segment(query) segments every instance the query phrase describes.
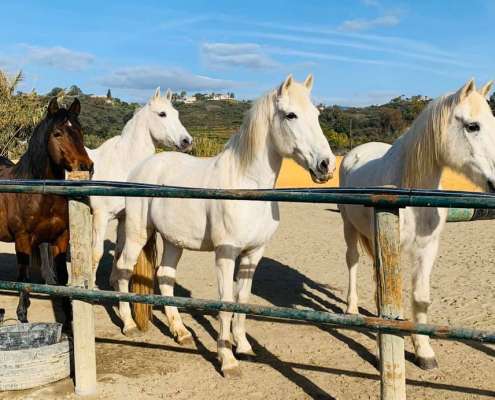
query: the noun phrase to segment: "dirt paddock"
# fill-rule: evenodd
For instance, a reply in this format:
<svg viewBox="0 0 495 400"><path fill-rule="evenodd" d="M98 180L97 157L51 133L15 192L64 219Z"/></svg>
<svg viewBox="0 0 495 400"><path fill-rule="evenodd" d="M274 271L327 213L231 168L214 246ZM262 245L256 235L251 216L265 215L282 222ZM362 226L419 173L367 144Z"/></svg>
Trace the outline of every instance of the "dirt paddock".
<svg viewBox="0 0 495 400"><path fill-rule="evenodd" d="M175 343L168 330L163 313L156 308L152 328L140 338L130 340L120 333L120 323L113 307L96 306L98 399L307 399L376 399L379 393L379 373L376 367L375 334L260 318L248 318L247 327L250 340L257 355L254 359L242 362L242 379L226 380L219 374L215 351L218 325L214 316L183 314L185 323L194 333L194 345L185 348ZM259 304L304 308L342 312L345 307L346 270L340 217L334 205L281 204L281 226L271 242L255 276L253 302ZM432 294L431 321L484 329L495 329L495 269L492 261L495 255L492 241L495 236L495 223L487 221L449 224L442 238L440 255L432 276ZM419 369L412 363L412 342L406 339L407 399L475 399L495 396L495 346L433 340L440 366L438 370L426 372ZM186 252L179 266L177 295L216 298L216 282L212 254ZM71 379L31 391L2 393L0 399L37 399L74 398ZM375 314L371 263L362 257L359 282L361 312ZM15 259L12 245L2 244L0 248L1 279L15 279ZM33 300L30 312L31 320L45 321L53 319L50 302L38 298ZM112 245L109 240L103 268L98 273L98 284L105 286L108 278ZM0 298L0 307L6 308L8 317L15 316L16 298L7 294ZM409 269L405 266L405 282L409 282Z"/></svg>

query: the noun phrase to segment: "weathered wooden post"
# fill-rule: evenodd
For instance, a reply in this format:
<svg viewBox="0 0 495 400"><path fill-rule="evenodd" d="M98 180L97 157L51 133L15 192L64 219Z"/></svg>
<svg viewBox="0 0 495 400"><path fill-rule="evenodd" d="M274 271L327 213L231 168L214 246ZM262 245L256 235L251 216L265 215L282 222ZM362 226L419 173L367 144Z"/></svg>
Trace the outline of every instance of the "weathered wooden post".
<svg viewBox="0 0 495 400"><path fill-rule="evenodd" d="M393 320L403 318L402 291L402 279L399 260L400 252L400 240L399 209L374 208L374 261L377 289L377 305L380 317ZM406 399L404 337L396 334L380 333L378 338L381 378L381 400L401 400Z"/></svg>
<svg viewBox="0 0 495 400"><path fill-rule="evenodd" d="M73 319L74 357L75 379L75 393L82 396L96 394L96 373L95 340L94 311L92 303L76 300L72 300ZM71 262L71 286L93 289L93 276L91 254L92 230L91 215L89 206L81 201L69 200L70 240ZM69 174L68 180L90 180L89 172L73 172Z"/></svg>

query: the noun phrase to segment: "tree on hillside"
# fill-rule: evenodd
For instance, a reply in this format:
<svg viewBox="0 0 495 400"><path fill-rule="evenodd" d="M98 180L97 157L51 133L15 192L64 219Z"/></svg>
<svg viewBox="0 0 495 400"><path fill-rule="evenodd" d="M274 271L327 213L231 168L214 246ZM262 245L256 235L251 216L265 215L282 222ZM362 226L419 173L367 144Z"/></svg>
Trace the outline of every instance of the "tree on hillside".
<svg viewBox="0 0 495 400"><path fill-rule="evenodd" d="M229 92L231 93L228 93L230 99L234 99L235 98L235 94L233 92Z"/></svg>
<svg viewBox="0 0 495 400"><path fill-rule="evenodd" d="M79 96L83 94L83 92L77 85L73 85L68 89L67 94L71 96Z"/></svg>
<svg viewBox="0 0 495 400"><path fill-rule="evenodd" d="M110 89L108 89L106 96L108 100L112 100L112 94Z"/></svg>
<svg viewBox="0 0 495 400"><path fill-rule="evenodd" d="M46 96L51 97L55 97L59 96L63 91L64 93L64 89L59 87L54 87L48 92Z"/></svg>
<svg viewBox="0 0 495 400"><path fill-rule="evenodd" d="M184 90L180 92L180 98L184 99L187 95L186 90L185 92Z"/></svg>

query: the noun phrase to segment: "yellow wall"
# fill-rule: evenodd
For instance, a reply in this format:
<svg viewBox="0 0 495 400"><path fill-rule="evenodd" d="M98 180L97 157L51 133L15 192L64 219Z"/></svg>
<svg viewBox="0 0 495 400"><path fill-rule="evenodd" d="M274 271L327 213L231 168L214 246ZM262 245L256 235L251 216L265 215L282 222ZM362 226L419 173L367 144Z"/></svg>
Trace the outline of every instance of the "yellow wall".
<svg viewBox="0 0 495 400"><path fill-rule="evenodd" d="M339 186L338 177L338 171L342 158L340 155L337 159L337 168L334 177L325 184L317 184L313 182L308 172L291 160L284 160L281 172L277 181L276 187L279 188L304 187L334 187ZM449 190L481 191L482 190L465 178L449 170L447 170L442 179L442 185L444 189Z"/></svg>

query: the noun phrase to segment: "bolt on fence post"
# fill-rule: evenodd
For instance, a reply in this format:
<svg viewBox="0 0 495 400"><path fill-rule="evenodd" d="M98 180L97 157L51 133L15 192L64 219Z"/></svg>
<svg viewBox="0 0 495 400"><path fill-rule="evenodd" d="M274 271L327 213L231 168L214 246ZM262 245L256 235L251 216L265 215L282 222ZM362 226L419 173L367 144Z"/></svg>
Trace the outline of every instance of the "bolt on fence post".
<svg viewBox="0 0 495 400"><path fill-rule="evenodd" d="M73 328L75 383L75 391L77 395L86 396L96 394L96 371L94 315L93 304L84 301L72 300L73 316ZM89 206L80 201L69 199L69 208L70 240L71 262L71 277L70 286L93 289L93 276L91 255L92 227L91 215ZM89 172L70 172L68 178L70 180L90 180Z"/></svg>
<svg viewBox="0 0 495 400"><path fill-rule="evenodd" d="M402 285L402 279L400 267L400 240L399 209L374 208L374 262L377 290L377 307L381 318L394 320L403 318ZM401 400L406 399L405 370L404 339L402 335L385 333L379 333L378 338L381 378L381 400Z"/></svg>

